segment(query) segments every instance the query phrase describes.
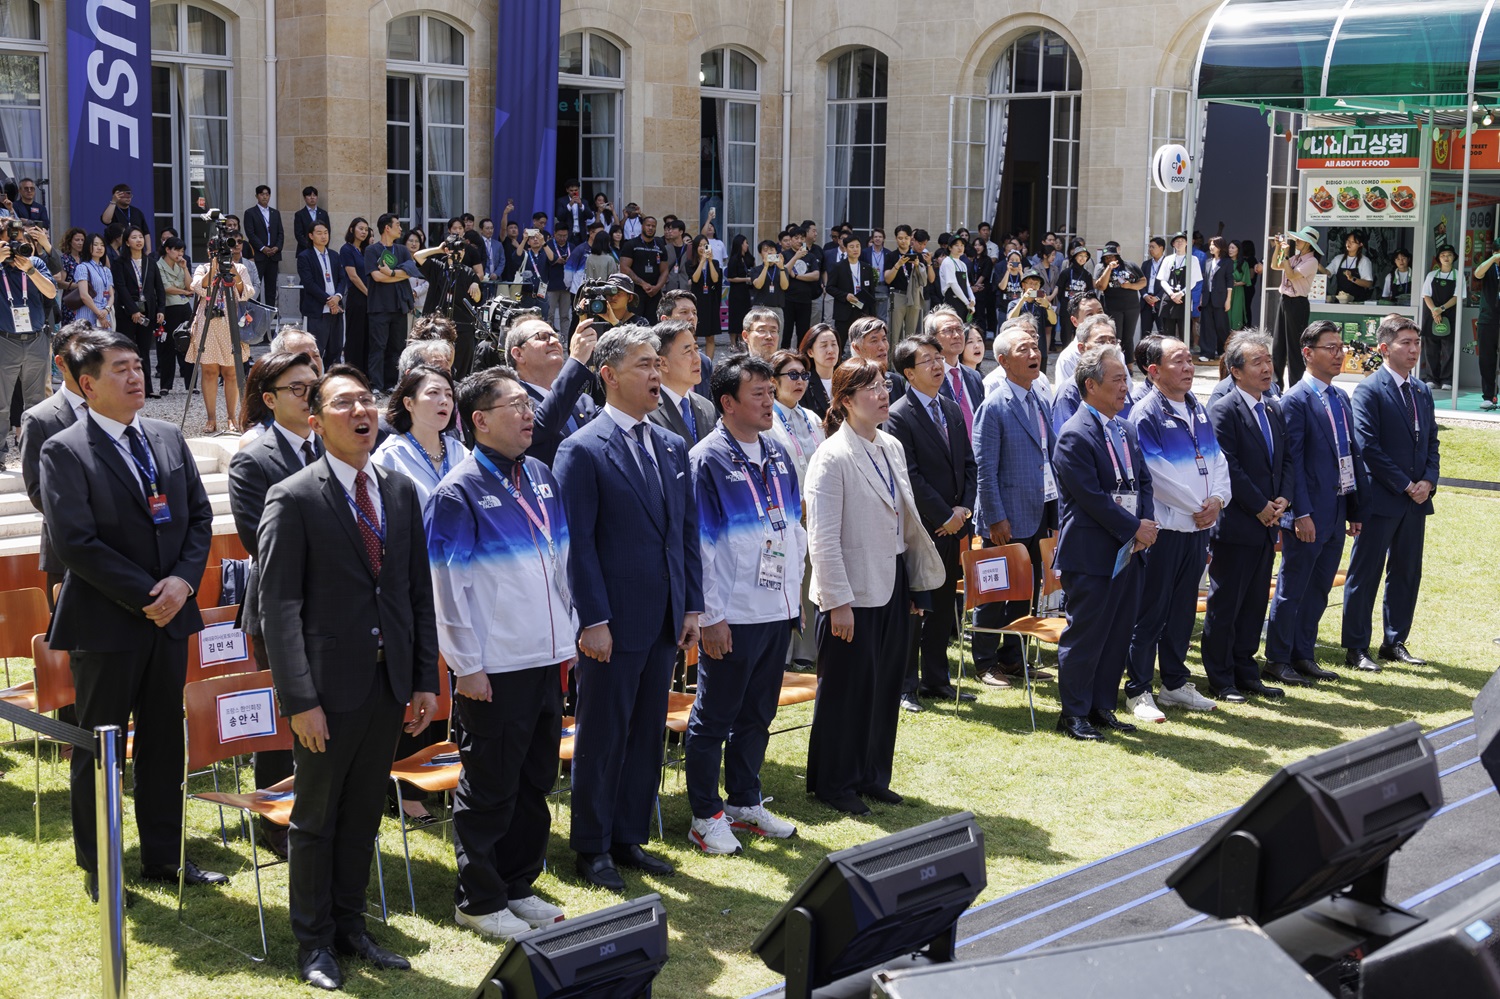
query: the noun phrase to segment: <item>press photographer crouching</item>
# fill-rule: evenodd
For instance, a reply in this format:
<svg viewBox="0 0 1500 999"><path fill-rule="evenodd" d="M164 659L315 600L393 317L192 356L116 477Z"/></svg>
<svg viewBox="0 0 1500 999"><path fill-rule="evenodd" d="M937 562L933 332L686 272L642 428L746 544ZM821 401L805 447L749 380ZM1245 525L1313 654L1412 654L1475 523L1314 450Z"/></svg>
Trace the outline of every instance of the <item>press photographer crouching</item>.
<svg viewBox="0 0 1500 999"><path fill-rule="evenodd" d="M575 309L581 320L593 320L593 329L596 335L601 336L610 329L624 325L651 326L650 318L633 313L636 302L636 295L633 283L627 274L616 272L603 281L588 281L581 287L575 302Z"/></svg>
<svg viewBox="0 0 1500 999"><path fill-rule="evenodd" d="M3 279L6 307L0 310L0 385L8 402L19 380L24 410L44 400L51 358L49 341L50 333L45 324L46 301L56 298L56 288L42 260L36 254L36 247L23 231L20 222L5 220L5 242L0 242L0 275ZM5 407L6 433L0 440L0 455L9 447L11 406Z"/></svg>

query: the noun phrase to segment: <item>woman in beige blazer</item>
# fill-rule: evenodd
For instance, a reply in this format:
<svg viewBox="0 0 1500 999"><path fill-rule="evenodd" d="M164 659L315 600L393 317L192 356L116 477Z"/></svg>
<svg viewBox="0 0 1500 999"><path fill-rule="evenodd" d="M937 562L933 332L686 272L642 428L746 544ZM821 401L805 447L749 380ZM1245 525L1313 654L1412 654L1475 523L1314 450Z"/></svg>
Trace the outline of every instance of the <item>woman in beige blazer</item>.
<svg viewBox="0 0 1500 999"><path fill-rule="evenodd" d="M889 397L881 368L871 361L854 358L835 369L830 404L823 424L828 437L812 456L803 485L812 568L810 596L819 609L816 620L819 689L810 739L807 790L835 809L854 815L870 811L860 796L895 805L903 799L889 788L913 594L939 587L945 577L942 563L916 509L901 444L877 428L886 419Z"/></svg>

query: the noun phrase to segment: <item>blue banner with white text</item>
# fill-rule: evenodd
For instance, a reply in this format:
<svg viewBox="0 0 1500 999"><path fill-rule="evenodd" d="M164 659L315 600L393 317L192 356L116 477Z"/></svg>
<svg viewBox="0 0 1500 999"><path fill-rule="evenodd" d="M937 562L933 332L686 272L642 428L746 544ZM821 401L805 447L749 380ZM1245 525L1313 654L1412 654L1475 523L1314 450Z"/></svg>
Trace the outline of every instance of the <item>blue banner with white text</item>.
<svg viewBox="0 0 1500 999"><path fill-rule="evenodd" d="M493 217L498 225L508 200L515 203L510 218L526 227L533 212L542 211L551 217L555 207L557 108L561 0L499 0L491 193Z"/></svg>
<svg viewBox="0 0 1500 999"><path fill-rule="evenodd" d="M134 205L153 226L153 195L150 0L71 0L66 4L67 22L68 110L70 176L69 189L72 221L89 229L97 228L100 213L110 201L112 188L119 183L131 185ZM58 229L63 228L60 219L53 222Z"/></svg>

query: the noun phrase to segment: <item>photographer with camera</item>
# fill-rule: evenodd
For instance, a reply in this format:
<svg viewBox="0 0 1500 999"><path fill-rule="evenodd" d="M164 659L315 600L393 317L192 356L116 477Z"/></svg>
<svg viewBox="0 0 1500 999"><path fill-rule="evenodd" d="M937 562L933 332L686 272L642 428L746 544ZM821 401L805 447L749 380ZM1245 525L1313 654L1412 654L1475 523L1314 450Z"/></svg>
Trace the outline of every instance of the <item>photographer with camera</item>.
<svg viewBox="0 0 1500 999"><path fill-rule="evenodd" d="M784 305L786 292L789 286L787 271L782 254L772 240L761 240L757 248L761 257L761 262L752 273L750 298L752 307L768 308L775 314L779 328L785 325Z"/></svg>
<svg viewBox="0 0 1500 999"><path fill-rule="evenodd" d="M0 440L0 454L8 447L10 424L10 400L19 381L24 409L36 405L45 399L51 360L50 331L45 324L46 302L55 299L57 292L44 263L36 253L37 247L25 236L21 223L7 220L5 241L0 243L0 270L7 306L0 309L0 392L5 400L6 433Z"/></svg>
<svg viewBox="0 0 1500 999"><path fill-rule="evenodd" d="M235 421L239 409L240 391L237 362L249 359L249 347L241 342L239 359L234 356L230 312L238 322L244 311L222 296L221 274L231 274L235 298L238 303L249 301L255 294L250 265L234 257L240 237L216 225L208 242L209 262L195 268L191 289L201 297L194 316L186 357L191 364L197 365L198 385L201 390L206 412L205 435L217 434L217 392L219 378L223 378L230 433L238 434L243 430Z"/></svg>
<svg viewBox="0 0 1500 999"><path fill-rule="evenodd" d="M887 256L888 266L882 276L890 290L889 316L891 342L898 344L902 338L917 333L922 311L923 288L935 278L930 256L915 246L913 227L903 224L895 228L896 252L893 257Z"/></svg>

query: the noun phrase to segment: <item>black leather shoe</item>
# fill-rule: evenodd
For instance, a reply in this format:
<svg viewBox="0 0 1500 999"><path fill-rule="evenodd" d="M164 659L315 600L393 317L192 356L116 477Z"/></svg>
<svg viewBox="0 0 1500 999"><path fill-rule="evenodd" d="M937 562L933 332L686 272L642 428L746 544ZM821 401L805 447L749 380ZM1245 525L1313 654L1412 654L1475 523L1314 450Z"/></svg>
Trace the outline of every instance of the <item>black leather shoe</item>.
<svg viewBox="0 0 1500 999"><path fill-rule="evenodd" d="M997 670L979 673L979 682L987 686L1002 689L1009 689L1015 686L1007 675Z"/></svg>
<svg viewBox="0 0 1500 999"><path fill-rule="evenodd" d="M612 847L611 855L618 866L634 868L658 876L670 876L675 874L675 867L669 862L647 852L638 844L626 844Z"/></svg>
<svg viewBox="0 0 1500 999"><path fill-rule="evenodd" d="M1379 659L1387 661L1394 661L1413 666L1426 666L1428 662L1411 654L1402 642L1398 642L1387 645L1383 644L1379 647L1378 654Z"/></svg>
<svg viewBox="0 0 1500 999"><path fill-rule="evenodd" d="M1210 688L1210 695L1213 699L1227 703L1239 704L1240 703L1245 703L1248 699L1245 694L1232 687L1229 687L1217 690Z"/></svg>
<svg viewBox="0 0 1500 999"><path fill-rule="evenodd" d="M903 796L887 787L883 788L872 787L858 790L858 794L866 798L892 805L900 805L904 800Z"/></svg>
<svg viewBox="0 0 1500 999"><path fill-rule="evenodd" d="M299 978L313 987L329 991L341 989L343 982L342 974L332 949L326 948L320 948L309 951L299 951L298 957L299 969Z"/></svg>
<svg viewBox="0 0 1500 999"><path fill-rule="evenodd" d="M1300 674L1288 663L1267 662L1261 674L1263 680L1272 680L1292 686L1312 686L1311 681Z"/></svg>
<svg viewBox="0 0 1500 999"><path fill-rule="evenodd" d="M336 948L339 954L355 957L384 970L410 970L410 964L408 959L378 945L368 933L364 932L357 936L336 941Z"/></svg>
<svg viewBox="0 0 1500 999"><path fill-rule="evenodd" d="M287 827L268 822L262 822L258 830L260 841L264 846L282 860L287 860L289 856L289 831Z"/></svg>
<svg viewBox="0 0 1500 999"><path fill-rule="evenodd" d="M1107 729L1126 734L1137 732L1137 727L1133 724L1121 721L1114 711L1096 709L1089 714L1088 721L1097 729Z"/></svg>
<svg viewBox="0 0 1500 999"><path fill-rule="evenodd" d="M1369 657L1367 649L1348 649L1345 660L1347 666L1365 672L1379 672L1383 669L1377 662Z"/></svg>
<svg viewBox="0 0 1500 999"><path fill-rule="evenodd" d="M829 807L846 814L861 816L870 814L870 808L855 794L849 794L825 797L821 795L817 796L818 800Z"/></svg>
<svg viewBox="0 0 1500 999"><path fill-rule="evenodd" d="M1243 691L1247 694L1262 697L1268 700L1283 700L1286 695L1283 689L1258 682L1253 685L1246 684Z"/></svg>
<svg viewBox="0 0 1500 999"><path fill-rule="evenodd" d="M911 713L919 713L924 710L914 693L903 693L900 697L900 706L901 710Z"/></svg>
<svg viewBox="0 0 1500 999"><path fill-rule="evenodd" d="M1091 725L1087 719L1081 717L1064 715L1059 717L1056 727L1058 732L1062 733L1070 738L1081 741L1104 741L1101 733Z"/></svg>
<svg viewBox="0 0 1500 999"><path fill-rule="evenodd" d="M229 884L229 878L221 873L203 870L190 860L185 860L183 883L187 885L209 885L220 886ZM175 866L163 865L146 865L142 867L141 880L176 885L178 882L178 870Z"/></svg>
<svg viewBox="0 0 1500 999"><path fill-rule="evenodd" d="M576 871L585 883L619 893L624 893L625 885L615 866L614 860L609 853L593 854L578 853L576 861Z"/></svg>
<svg viewBox="0 0 1500 999"><path fill-rule="evenodd" d="M1338 680L1338 673L1322 668L1314 660L1293 660L1291 666L1298 674L1310 680Z"/></svg>
<svg viewBox="0 0 1500 999"><path fill-rule="evenodd" d="M99 899L98 877L96 872L92 872L86 871L84 884L85 892L93 903L97 904Z"/></svg>
<svg viewBox="0 0 1500 999"><path fill-rule="evenodd" d="M919 689L919 696L924 697L950 701L958 700L968 702L976 701L976 695L967 692L961 693L952 685L939 688L933 688Z"/></svg>

